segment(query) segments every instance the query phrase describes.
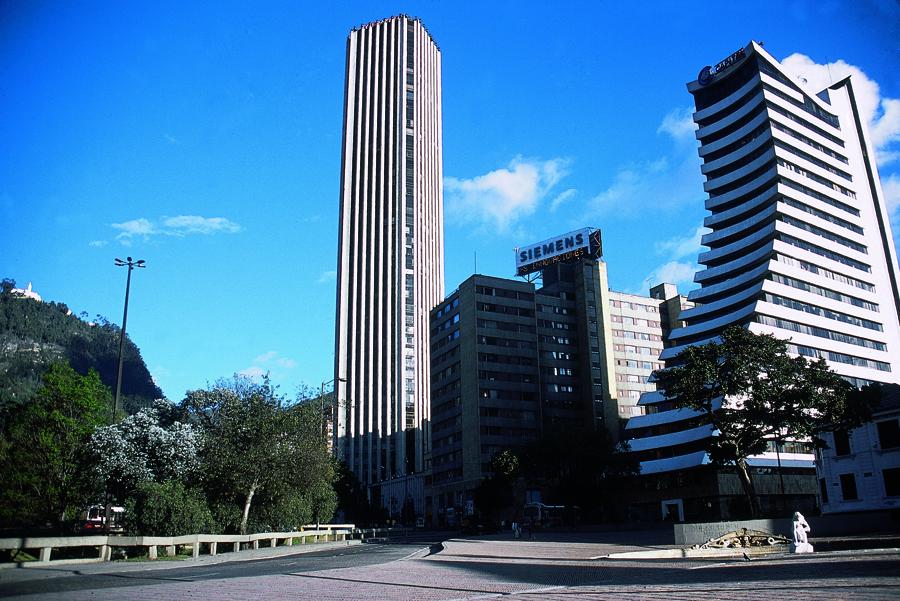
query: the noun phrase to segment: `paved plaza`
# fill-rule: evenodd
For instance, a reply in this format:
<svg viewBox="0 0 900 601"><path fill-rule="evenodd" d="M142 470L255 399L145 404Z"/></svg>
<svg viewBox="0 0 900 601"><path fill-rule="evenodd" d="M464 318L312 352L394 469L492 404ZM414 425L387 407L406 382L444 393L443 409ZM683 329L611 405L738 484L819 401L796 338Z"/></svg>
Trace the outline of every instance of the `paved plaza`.
<svg viewBox="0 0 900 601"><path fill-rule="evenodd" d="M357 599L433 600L510 598L557 601L579 599L748 599L772 601L776 599L900 599L900 552L896 549L818 553L804 556L777 555L747 559L731 558L618 560L603 557L611 553L672 546L640 544L640 534L619 533L596 538L558 535L551 540L513 540L505 536L448 539L441 546L401 545L363 545L334 551L362 558L379 553L406 553L368 566L352 558L344 567L328 567L330 558L284 554L288 551L275 549L280 558L236 563L226 561L227 556L179 562L177 573L160 561L148 571L145 564L99 564L69 569L67 579L103 574L108 580L102 588L32 592L11 587L15 599L56 599L89 600L150 599L161 601L188 599L225 599L258 601L262 599L313 599L317 601ZM23 574L29 570L2 570L0 586L42 576ZM262 573L264 565L278 561L276 572ZM242 572L237 576L228 573L228 567L242 564ZM245 575L255 566L261 570L260 575ZM308 563L322 560L322 570Z"/></svg>

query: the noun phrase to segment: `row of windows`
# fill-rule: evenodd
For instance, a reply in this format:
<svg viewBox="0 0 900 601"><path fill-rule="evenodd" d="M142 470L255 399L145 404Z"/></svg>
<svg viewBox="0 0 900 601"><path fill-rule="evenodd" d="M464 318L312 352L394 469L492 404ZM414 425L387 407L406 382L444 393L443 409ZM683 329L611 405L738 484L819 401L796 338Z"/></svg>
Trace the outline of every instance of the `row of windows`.
<svg viewBox="0 0 900 601"><path fill-rule="evenodd" d="M481 417L496 418L515 419L523 421L536 421L536 413L532 411L516 409L489 407L479 407L479 414Z"/></svg>
<svg viewBox="0 0 900 601"><path fill-rule="evenodd" d="M883 343L818 327L779 318L763 315L759 315L756 319L758 323L770 326L840 342L880 351L886 351L886 345Z"/></svg>
<svg viewBox="0 0 900 601"><path fill-rule="evenodd" d="M766 105L769 110L777 113L805 127L840 146L845 147L844 142L839 138L835 136L807 120L767 100Z"/></svg>
<svg viewBox="0 0 900 601"><path fill-rule="evenodd" d="M823 358L829 361L874 369L881 371L890 372L891 370L890 364L883 362L871 360L851 355L799 345L789 343L787 346L789 352L807 357Z"/></svg>
<svg viewBox="0 0 900 601"><path fill-rule="evenodd" d="M518 401L533 401L535 398L534 392L530 391L518 391L502 390L481 388L478 395L482 398Z"/></svg>
<svg viewBox="0 0 900 601"><path fill-rule="evenodd" d="M787 196L781 196L780 200L787 205L805 212L832 223L860 235L864 234L863 228L852 223L815 208Z"/></svg>
<svg viewBox="0 0 900 601"><path fill-rule="evenodd" d="M779 218L783 222L821 237L851 249L862 254L868 254L866 246L830 232L826 230L797 219L787 215L783 215Z"/></svg>
<svg viewBox="0 0 900 601"><path fill-rule="evenodd" d="M624 325L651 327L661 327L660 321L640 318L636 318L614 314L613 313L610 317L611 322L617 323L621 323ZM655 307L653 307L655 313Z"/></svg>
<svg viewBox="0 0 900 601"><path fill-rule="evenodd" d="M810 283L775 273L773 273L768 276L772 281L821 296L876 312L880 311L878 305L861 299L818 286Z"/></svg>
<svg viewBox="0 0 900 601"><path fill-rule="evenodd" d="M577 339L573 337L552 335L541 335L540 338L542 343L552 344L569 345L573 345L577 343Z"/></svg>
<svg viewBox="0 0 900 601"><path fill-rule="evenodd" d="M845 164L849 164L848 158L815 141L808 137L774 120L771 120L772 126L775 129L785 133L811 147Z"/></svg>
<svg viewBox="0 0 900 601"><path fill-rule="evenodd" d="M885 496L891 497L900 496L900 468L886 468L882 470L882 478ZM834 484L840 485L842 501L852 501L859 500L855 474L851 473L839 475L838 482ZM820 489L823 503L829 503L827 482L824 478L820 480ZM867 473L867 476L872 475Z"/></svg>
<svg viewBox="0 0 900 601"><path fill-rule="evenodd" d="M785 186L801 192L806 195L816 199L855 216L860 216L860 212L855 208L838 200L832 198L813 189L785 177L779 175L778 182Z"/></svg>
<svg viewBox="0 0 900 601"><path fill-rule="evenodd" d="M496 329L503 331L526 333L535 333L535 326L528 324L521 324L484 319L477 319L477 328Z"/></svg>
<svg viewBox="0 0 900 601"><path fill-rule="evenodd" d="M455 308L459 306L459 297L453 299L450 303L438 309L436 316L438 318L442 317L445 314L449 314L450 311Z"/></svg>
<svg viewBox="0 0 900 601"><path fill-rule="evenodd" d="M875 287L868 283L805 261L800 260L781 254L776 254L776 260L783 263L800 268L811 273L825 277L841 283L851 285L866 291L871 292L875 292Z"/></svg>
<svg viewBox="0 0 900 601"><path fill-rule="evenodd" d="M575 324L571 324L563 322L559 322L550 320L538 320L538 326L543 328L556 329L566 330L575 329Z"/></svg>
<svg viewBox="0 0 900 601"><path fill-rule="evenodd" d="M764 83L763 88L769 92L788 102L827 123L836 129L840 128L837 116L831 114L824 110L803 93L803 102L797 100L792 96L774 87ZM774 77L780 79L784 76L774 75L768 73Z"/></svg>
<svg viewBox="0 0 900 601"><path fill-rule="evenodd" d="M655 362L643 361L616 359L616 365L622 367L635 368L649 370L655 370L662 369L665 365L661 362Z"/></svg>
<svg viewBox="0 0 900 601"><path fill-rule="evenodd" d="M650 377L646 375L628 374L616 374L616 381L620 382L637 383L647 383Z"/></svg>
<svg viewBox="0 0 900 601"><path fill-rule="evenodd" d="M554 383L550 383L545 386L546 391L550 393L576 393L576 387L572 385L560 384Z"/></svg>
<svg viewBox="0 0 900 601"><path fill-rule="evenodd" d="M777 156L777 161L778 165L814 181L822 185L833 189L848 197L855 199L857 195L853 191L827 179L815 173L810 172L803 168Z"/></svg>
<svg viewBox="0 0 900 601"><path fill-rule="evenodd" d="M534 361L532 357L526 357L511 355L501 355L490 353L478 353L477 357L479 362L529 366L533 365Z"/></svg>
<svg viewBox="0 0 900 601"><path fill-rule="evenodd" d="M492 303L478 302L476 306L477 310L481 311L528 317L534 316L531 309L506 305L499 305Z"/></svg>
<svg viewBox="0 0 900 601"><path fill-rule="evenodd" d="M630 330L619 330L613 329L612 332L614 337L648 341L660 341L663 339L660 335L629 331Z"/></svg>
<svg viewBox="0 0 900 601"><path fill-rule="evenodd" d="M868 265L845 256L799 239L789 235L780 233L776 238L779 240L796 247L807 251L865 272L871 272L871 267Z"/></svg>
<svg viewBox="0 0 900 601"><path fill-rule="evenodd" d="M540 356L545 359L553 360L576 361L577 359L577 353L558 351L543 351Z"/></svg>
<svg viewBox="0 0 900 601"><path fill-rule="evenodd" d="M837 168L822 160L810 154L780 140L774 139L774 145L785 150L793 155L803 159L831 173L852 182L852 177L850 173Z"/></svg>
<svg viewBox="0 0 900 601"><path fill-rule="evenodd" d="M452 318L445 321L437 325L433 330L433 334L437 334L444 330L449 330L456 324L460 321L459 313L455 313Z"/></svg>
<svg viewBox="0 0 900 601"><path fill-rule="evenodd" d="M507 348L513 348L530 350L534 350L536 347L535 341L515 340L486 336L478 336L478 344L490 346L495 346Z"/></svg>
<svg viewBox="0 0 900 601"><path fill-rule="evenodd" d="M814 305L797 300L769 293L764 293L764 300L771 303L807 313L876 331L883 331L883 326L879 323Z"/></svg>
<svg viewBox="0 0 900 601"><path fill-rule="evenodd" d="M628 345L614 344L614 351L619 352L631 353L635 354L644 355L653 355L654 353L658 353L658 349L654 349L646 347Z"/></svg>
<svg viewBox="0 0 900 601"><path fill-rule="evenodd" d="M525 374L504 372L500 372L483 370L479 370L478 375L479 379L485 381L497 381L519 383L532 383L532 374Z"/></svg>
<svg viewBox="0 0 900 601"><path fill-rule="evenodd" d="M557 314L567 315L573 312L571 309L564 307L538 304L536 309L540 312L551 312Z"/></svg>
<svg viewBox="0 0 900 601"><path fill-rule="evenodd" d="M480 286L476 286L476 293L489 296L494 296L504 298L533 301L534 299L534 294L525 292L485 286L478 285Z"/></svg>
<svg viewBox="0 0 900 601"><path fill-rule="evenodd" d="M541 372L549 376L575 376L575 369L568 367L542 367Z"/></svg>
<svg viewBox="0 0 900 601"><path fill-rule="evenodd" d="M880 449L891 449L900 447L900 421L897 419L891 419L875 423ZM851 433L845 430L839 430L833 432L834 445L833 449L835 456L845 456L852 454L852 438Z"/></svg>
<svg viewBox="0 0 900 601"><path fill-rule="evenodd" d="M640 310L652 313L658 313L658 306L650 305L626 301L610 300L610 305L615 308L621 308L635 310L635 311Z"/></svg>

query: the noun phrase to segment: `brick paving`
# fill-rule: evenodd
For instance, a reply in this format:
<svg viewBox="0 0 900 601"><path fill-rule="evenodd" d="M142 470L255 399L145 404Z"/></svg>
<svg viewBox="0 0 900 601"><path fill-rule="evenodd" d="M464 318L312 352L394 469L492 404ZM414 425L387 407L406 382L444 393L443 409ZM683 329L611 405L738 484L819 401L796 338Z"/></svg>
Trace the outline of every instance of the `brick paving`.
<svg viewBox="0 0 900 601"><path fill-rule="evenodd" d="M663 599L670 601L704 598L771 601L777 598L804 599L853 599L862 601L900 599L900 555L896 552L862 553L819 553L808 556L775 556L747 561L701 559L629 561L591 558L614 552L650 548L648 544L631 544L627 534L620 539L595 542L574 535L553 540L515 541L502 537L446 540L443 551L430 555L427 548L403 559L377 565L249 577L195 580L192 576L169 580L162 570L156 582L152 574L139 575L144 585L21 596L15 599L61 599L100 601L126 599L151 599L159 601L182 599L315 599L321 601L353 599L439 600L509 598L528 600L568 601L572 600ZM214 578L218 565L196 565L196 578ZM127 570L119 574L124 579L132 577Z"/></svg>

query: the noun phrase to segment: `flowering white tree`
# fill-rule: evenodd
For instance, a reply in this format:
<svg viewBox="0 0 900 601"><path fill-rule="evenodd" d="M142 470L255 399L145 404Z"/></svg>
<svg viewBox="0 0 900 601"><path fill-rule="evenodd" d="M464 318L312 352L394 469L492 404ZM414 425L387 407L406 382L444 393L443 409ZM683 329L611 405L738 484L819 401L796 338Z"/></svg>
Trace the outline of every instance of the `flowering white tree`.
<svg viewBox="0 0 900 601"><path fill-rule="evenodd" d="M92 447L97 459L94 469L101 480L132 488L145 481L182 480L199 468L198 452L201 441L200 433L190 424L174 422L165 427L160 424L161 419L171 408L166 400L156 400L154 405L124 419L116 424L97 428L92 435Z"/></svg>

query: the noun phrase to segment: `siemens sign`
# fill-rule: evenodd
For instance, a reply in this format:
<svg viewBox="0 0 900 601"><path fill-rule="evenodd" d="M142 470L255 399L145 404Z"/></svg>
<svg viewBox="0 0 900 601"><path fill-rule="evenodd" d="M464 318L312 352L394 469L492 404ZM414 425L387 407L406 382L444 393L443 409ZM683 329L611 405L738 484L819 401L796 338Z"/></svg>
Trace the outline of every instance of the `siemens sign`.
<svg viewBox="0 0 900 601"><path fill-rule="evenodd" d="M538 243L516 248L516 275L520 276L537 271L551 264L580 257L598 257L601 253L600 231L589 228L583 228Z"/></svg>

